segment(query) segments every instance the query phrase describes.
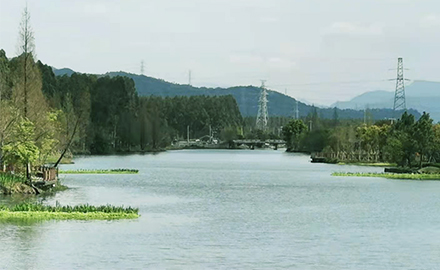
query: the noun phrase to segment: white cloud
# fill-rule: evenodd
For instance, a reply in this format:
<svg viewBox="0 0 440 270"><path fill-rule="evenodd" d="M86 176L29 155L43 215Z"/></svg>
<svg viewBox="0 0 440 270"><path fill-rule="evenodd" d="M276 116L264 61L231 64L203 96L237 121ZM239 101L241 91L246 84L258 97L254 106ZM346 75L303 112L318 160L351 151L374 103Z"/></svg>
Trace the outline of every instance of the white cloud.
<svg viewBox="0 0 440 270"><path fill-rule="evenodd" d="M323 32L326 34L331 35L348 35L369 36L373 36L382 35L383 33L383 29L382 25L376 23L367 25L359 25L354 23L348 22L335 22Z"/></svg>
<svg viewBox="0 0 440 270"><path fill-rule="evenodd" d="M93 14L104 14L110 12L108 11L112 11L111 6L108 4L110 3L102 2L88 2L90 3L86 3L83 7L83 11L86 13Z"/></svg>
<svg viewBox="0 0 440 270"><path fill-rule="evenodd" d="M261 57L256 55L242 54L234 54L229 57L229 62L235 64L251 64L249 65L262 64L264 61L265 60Z"/></svg>
<svg viewBox="0 0 440 270"><path fill-rule="evenodd" d="M256 55L244 54L235 54L230 56L229 57L229 62L233 64L246 66L253 67L258 67L262 68L267 67L271 69L284 70L289 70L296 67L296 63L287 58L279 57L264 57Z"/></svg>
<svg viewBox="0 0 440 270"><path fill-rule="evenodd" d="M420 22L420 26L424 28L435 27L439 27L440 25L440 17L436 15L432 14L426 16L422 18L421 18Z"/></svg>
<svg viewBox="0 0 440 270"><path fill-rule="evenodd" d="M296 67L296 63L288 59L284 59L277 57L272 57L267 60L269 68L284 70L288 70Z"/></svg>

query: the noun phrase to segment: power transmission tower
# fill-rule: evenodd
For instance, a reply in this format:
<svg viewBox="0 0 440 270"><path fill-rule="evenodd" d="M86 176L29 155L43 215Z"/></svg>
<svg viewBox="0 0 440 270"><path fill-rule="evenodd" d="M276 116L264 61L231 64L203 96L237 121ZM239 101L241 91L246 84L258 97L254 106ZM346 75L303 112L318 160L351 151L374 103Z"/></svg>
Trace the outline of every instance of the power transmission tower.
<svg viewBox="0 0 440 270"><path fill-rule="evenodd" d="M144 75L144 62L142 59L141 64L141 70L140 68L141 75Z"/></svg>
<svg viewBox="0 0 440 270"><path fill-rule="evenodd" d="M398 58L397 75L396 84L396 88L394 102L394 116L397 117L396 113L398 110L402 110L406 111L406 105L405 88L404 81L405 81L404 77L403 58Z"/></svg>
<svg viewBox="0 0 440 270"><path fill-rule="evenodd" d="M266 130L269 118L268 115L268 111L267 102L268 104L267 95L267 91L265 85L265 80L262 80L261 92L260 95L259 102L259 106L256 124L257 128L261 129L262 130Z"/></svg>
<svg viewBox="0 0 440 270"><path fill-rule="evenodd" d="M188 86L189 84L191 87L192 83L191 85L192 81L191 83L192 79L192 74L191 70L189 70L188 77Z"/></svg>
<svg viewBox="0 0 440 270"><path fill-rule="evenodd" d="M296 102L296 114L295 114L297 121L299 118L299 103L297 99Z"/></svg>

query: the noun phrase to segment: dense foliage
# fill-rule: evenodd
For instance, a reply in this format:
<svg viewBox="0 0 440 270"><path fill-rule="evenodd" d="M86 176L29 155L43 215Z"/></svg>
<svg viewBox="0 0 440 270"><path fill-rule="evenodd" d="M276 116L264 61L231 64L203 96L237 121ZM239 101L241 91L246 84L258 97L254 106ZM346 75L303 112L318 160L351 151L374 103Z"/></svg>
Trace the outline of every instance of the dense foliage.
<svg viewBox="0 0 440 270"><path fill-rule="evenodd" d="M311 126L307 129L303 120L293 120L283 128L283 137L287 143L289 151L321 152L326 157L341 161L362 161L362 156L367 156L373 162L389 162L408 167L421 166L425 162L431 163L440 161L440 124L434 124L428 113L424 113L418 120L412 115L405 112L398 121L386 120L378 121L373 124L366 122L349 122L336 119L332 121L324 121L311 116L308 121Z"/></svg>
<svg viewBox="0 0 440 270"><path fill-rule="evenodd" d="M42 98L31 102L47 104L47 121L53 121L53 127L57 127L58 134L52 134L60 144L65 145L71 136L75 135L71 149L75 152L99 154L126 151L145 151L163 148L171 144L175 140L186 140L189 126L189 136L193 139L202 137L209 134L210 130L220 136L224 129L242 127L243 121L235 100L232 96L203 96L181 97L138 97L132 80L125 77L102 77L75 73L70 76L55 76L51 68L38 61L35 65L36 71L40 76L40 92L44 94ZM17 163L20 159L34 163L42 153L43 145L33 140L37 122L24 119L19 122L17 126L10 129L10 137L24 136L21 140L12 140L9 144L4 144L4 160L10 163ZM5 56L2 62L11 65L18 60L14 57L10 62ZM13 99L3 96L4 103ZM6 90L13 92L14 84ZM14 148L14 153L8 154Z"/></svg>

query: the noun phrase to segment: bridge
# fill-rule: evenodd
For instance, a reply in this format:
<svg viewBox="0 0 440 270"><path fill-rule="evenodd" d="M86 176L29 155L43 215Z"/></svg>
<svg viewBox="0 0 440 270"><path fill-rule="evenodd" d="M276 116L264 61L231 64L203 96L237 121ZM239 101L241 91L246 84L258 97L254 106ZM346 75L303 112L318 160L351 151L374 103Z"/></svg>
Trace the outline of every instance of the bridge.
<svg viewBox="0 0 440 270"><path fill-rule="evenodd" d="M237 147L241 145L245 145L249 147L249 148L253 150L256 147L261 148L265 145L269 145L274 147L274 150L277 150L279 145L282 145L287 143L283 140L238 140L233 140L233 143L235 147Z"/></svg>

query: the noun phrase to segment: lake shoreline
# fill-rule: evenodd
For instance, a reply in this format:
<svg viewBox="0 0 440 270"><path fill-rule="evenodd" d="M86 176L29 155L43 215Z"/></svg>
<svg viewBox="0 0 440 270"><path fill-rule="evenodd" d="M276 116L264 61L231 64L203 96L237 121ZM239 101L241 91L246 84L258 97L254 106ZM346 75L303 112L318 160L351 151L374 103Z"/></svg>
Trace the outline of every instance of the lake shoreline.
<svg viewBox="0 0 440 270"><path fill-rule="evenodd" d="M420 173L416 174L412 174L406 173L407 174L387 173L349 173L351 172L344 173L336 172L331 174L333 175L331 176L346 177L362 177L383 178L389 179L404 180L432 180L430 181L440 180L440 174L424 174Z"/></svg>

